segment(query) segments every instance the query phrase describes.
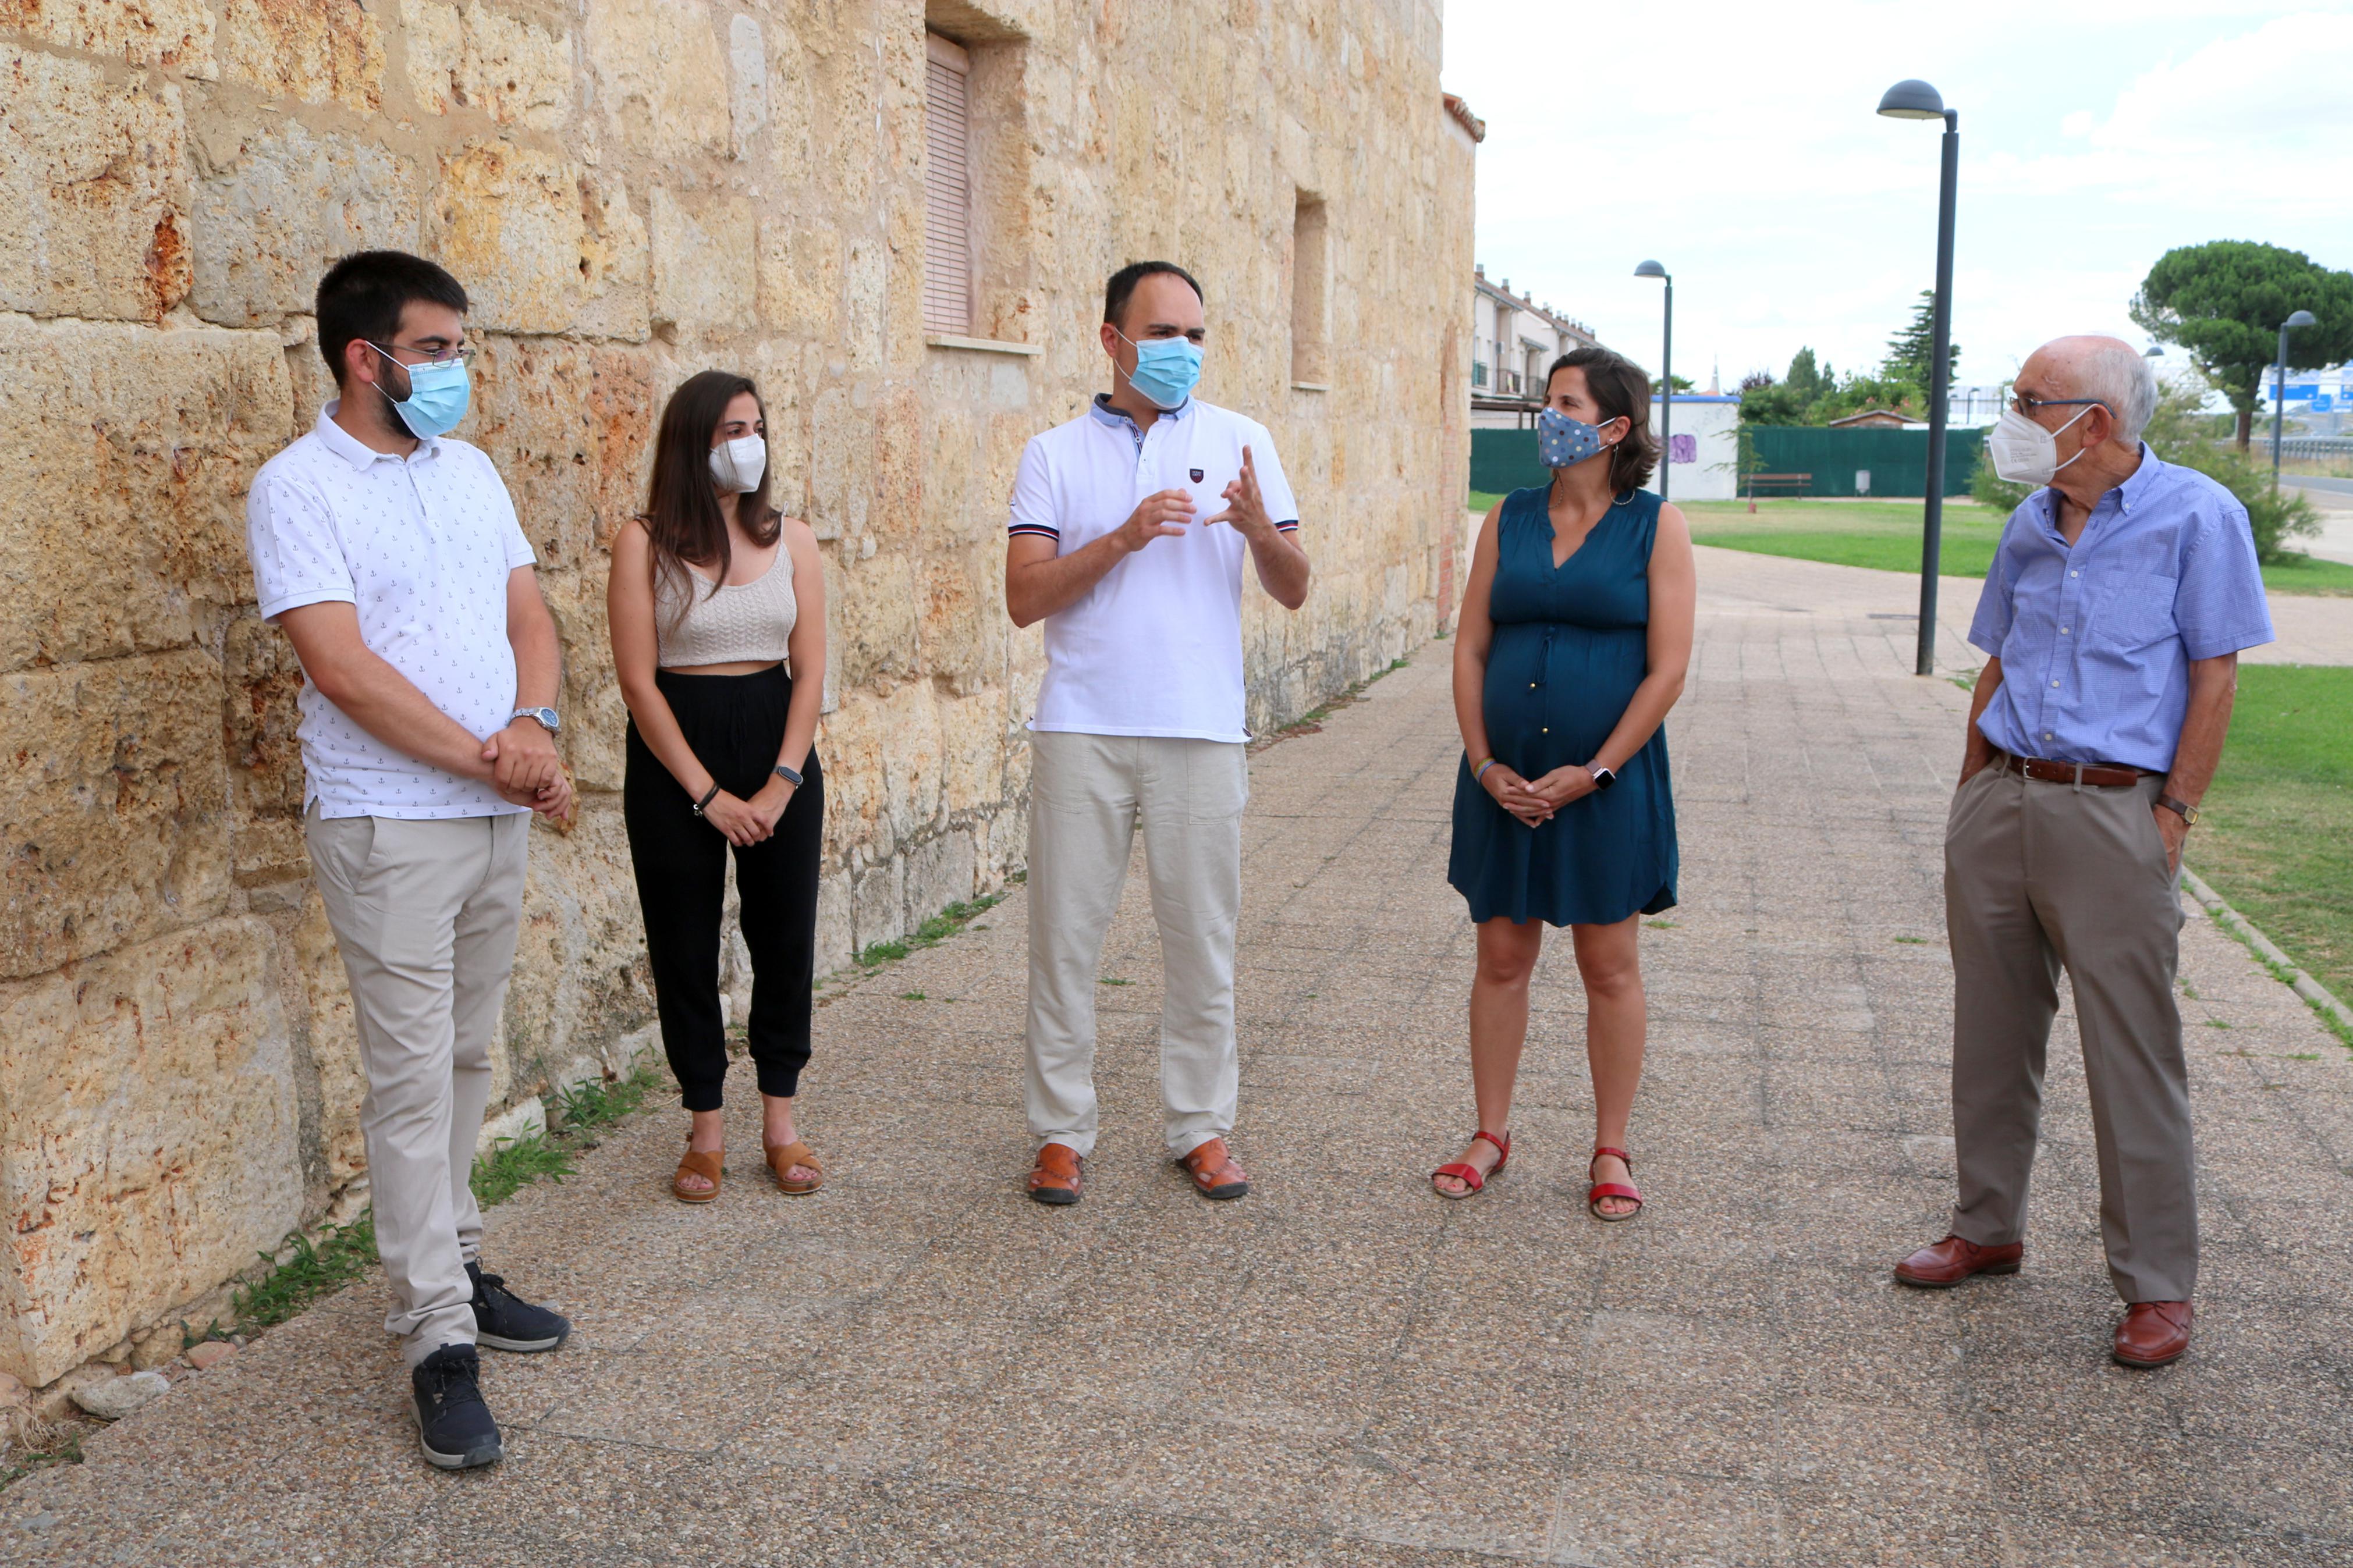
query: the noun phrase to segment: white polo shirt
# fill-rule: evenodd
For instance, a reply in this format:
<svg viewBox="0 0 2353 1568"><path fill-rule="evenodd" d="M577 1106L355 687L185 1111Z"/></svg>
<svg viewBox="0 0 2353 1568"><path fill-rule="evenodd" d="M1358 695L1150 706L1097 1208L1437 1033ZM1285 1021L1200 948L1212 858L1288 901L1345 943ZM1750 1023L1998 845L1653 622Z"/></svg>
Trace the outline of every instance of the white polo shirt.
<svg viewBox="0 0 2353 1568"><path fill-rule="evenodd" d="M486 740L511 721L517 694L516 667L507 631L507 584L512 570L536 562L505 488L487 456L469 444L446 437L424 440L408 458L371 450L333 422L333 402L323 407L313 429L263 465L248 496L248 540L260 614L267 621L308 604L336 601L354 604L364 642L466 730ZM501 799L490 784L457 777L381 743L306 681L299 697L306 811L314 800L326 818L368 816L417 819L501 815L527 810Z"/></svg>
<svg viewBox="0 0 2353 1568"><path fill-rule="evenodd" d="M1043 622L1047 662L1031 730L1246 742L1240 605L1248 544L1234 527L1195 521L1181 537L1157 538L1112 568L1085 595ZM1121 527L1146 496L1173 488L1190 491L1201 520L1225 510L1224 488L1240 477L1242 447L1249 446L1268 515L1286 532L1297 529L1297 506L1266 427L1238 414L1192 399L1143 430L1099 395L1088 412L1029 441L1019 465L1012 495L1009 534L1052 538L1065 555Z"/></svg>

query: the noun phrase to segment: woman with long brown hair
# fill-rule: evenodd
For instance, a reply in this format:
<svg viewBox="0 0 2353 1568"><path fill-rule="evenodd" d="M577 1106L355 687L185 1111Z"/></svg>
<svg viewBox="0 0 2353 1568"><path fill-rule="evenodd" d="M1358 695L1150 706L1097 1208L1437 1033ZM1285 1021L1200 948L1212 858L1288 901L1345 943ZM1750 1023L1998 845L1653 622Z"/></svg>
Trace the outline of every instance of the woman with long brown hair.
<svg viewBox="0 0 2353 1568"><path fill-rule="evenodd" d="M689 378L669 399L659 430L648 508L613 539L607 612L617 670L629 714L623 803L664 1045L691 1121L687 1151L672 1180L672 1194L688 1204L715 1199L723 1173L723 1086L727 1062L718 977L727 854L734 852L742 930L754 974L747 1036L763 1103L765 1159L780 1190L796 1196L818 1190L824 1173L793 1120L798 1077L810 1054L815 918L824 807L822 773L813 746L824 678L826 614L821 561L810 529L770 506L764 407L750 379L710 370Z"/></svg>
<svg viewBox="0 0 2353 1568"><path fill-rule="evenodd" d="M1466 898L1478 936L1469 1025L1478 1129L1468 1151L1431 1177L1441 1196L1466 1199L1503 1167L1510 1151L1509 1110L1528 1021L1529 983L1547 924L1568 927L1587 1002L1587 1042L1598 1123L1586 1205L1601 1221L1630 1220L1642 1205L1624 1146L1643 1057L1646 1013L1637 948L1639 917L1674 906L1678 857L1663 721L1683 689L1694 637L1695 577L1689 531L1681 511L1641 488L1661 455L1649 429L1649 378L1623 356L1595 346L1564 354L1551 365L1538 426L1539 456L1554 474L1549 486L1515 490L1488 514L1477 541L1455 638L1452 689L1466 755L1458 773L1449 880Z"/></svg>

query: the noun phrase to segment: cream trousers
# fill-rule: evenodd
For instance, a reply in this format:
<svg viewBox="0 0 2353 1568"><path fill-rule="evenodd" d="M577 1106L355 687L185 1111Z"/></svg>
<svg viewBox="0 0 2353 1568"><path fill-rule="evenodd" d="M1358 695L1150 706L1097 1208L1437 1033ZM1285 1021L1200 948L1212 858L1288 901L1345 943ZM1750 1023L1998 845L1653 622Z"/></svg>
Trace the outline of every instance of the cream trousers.
<svg viewBox="0 0 2353 1568"><path fill-rule="evenodd" d="M323 819L313 805L304 823L314 875L349 980L367 1089L361 1109L375 1237L394 1301L386 1321L412 1368L443 1345L476 1341L466 1263L475 1258L484 1225L470 1184L470 1168L492 1081L491 1050L516 948L530 822L527 814L422 820L365 816Z"/></svg>
<svg viewBox="0 0 2353 1568"><path fill-rule="evenodd" d="M1166 1146L1175 1157L1233 1129L1238 1078L1233 1005L1234 950L1240 903L1240 824L1248 792L1248 763L1242 743L1034 731L1029 881L1029 952L1026 1093L1029 1130L1039 1142L1060 1142L1087 1155L1095 1142L1099 1111L1092 1079L1096 996L1102 948L1125 880L1135 826L1142 825L1166 974L1160 1035Z"/></svg>

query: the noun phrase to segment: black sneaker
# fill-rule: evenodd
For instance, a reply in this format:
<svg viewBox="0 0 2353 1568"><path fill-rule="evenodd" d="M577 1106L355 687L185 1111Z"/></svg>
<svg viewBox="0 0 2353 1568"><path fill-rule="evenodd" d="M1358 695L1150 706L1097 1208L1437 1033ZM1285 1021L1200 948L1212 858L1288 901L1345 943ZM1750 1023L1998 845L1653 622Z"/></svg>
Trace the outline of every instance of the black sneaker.
<svg viewBox="0 0 2353 1568"><path fill-rule="evenodd" d="M431 1464L445 1469L460 1469L495 1464L502 1456L501 1437L479 1389L479 1356L472 1346L452 1343L436 1352L412 1372L415 1411L423 1454Z"/></svg>
<svg viewBox="0 0 2353 1568"><path fill-rule="evenodd" d="M474 1287L472 1304L479 1344L509 1352L549 1352L559 1348L569 1335L570 1324L562 1314L525 1302L506 1289L501 1277L484 1273L478 1263L470 1262L465 1266Z"/></svg>

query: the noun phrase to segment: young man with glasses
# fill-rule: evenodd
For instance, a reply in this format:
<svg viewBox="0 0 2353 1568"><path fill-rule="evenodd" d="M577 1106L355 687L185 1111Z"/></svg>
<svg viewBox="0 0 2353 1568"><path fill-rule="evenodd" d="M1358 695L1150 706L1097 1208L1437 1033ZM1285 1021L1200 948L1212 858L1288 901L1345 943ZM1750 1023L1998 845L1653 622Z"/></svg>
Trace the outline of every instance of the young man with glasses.
<svg viewBox="0 0 2353 1568"><path fill-rule="evenodd" d="M318 343L339 389L312 428L260 468L248 499L248 539L261 616L285 631L301 660L305 833L315 879L348 975L367 1089L362 1108L375 1239L394 1300L385 1326L403 1339L424 1455L444 1469L491 1464L501 1456L500 1434L479 1393L476 1345L552 1352L570 1331L565 1318L519 1300L478 1262L482 1220L468 1182L493 1076L490 1052L516 946L531 815L565 816L572 789L555 752L560 646L508 492L483 452L445 436L466 413L469 393L464 289L440 267L404 253L374 250L343 258L319 284Z"/></svg>
<svg viewBox="0 0 2353 1568"><path fill-rule="evenodd" d="M2029 1181L2037 1149L2046 1049L2063 966L2073 984L2101 1179L2100 1223L2111 1279L2128 1308L2112 1340L2114 1359L2136 1369L2166 1365L2189 1348L2198 1251L2194 1158L2181 1026L2173 988L2182 917L2176 883L2183 847L2228 733L2238 653L2274 637L2246 511L2226 489L2196 471L2162 462L2139 439L2158 396L2147 359L2111 337L2073 337L2043 345L2020 368L2016 398L1988 442L2001 478L2038 486L2007 522L1969 637L1989 658L1975 686L1965 753L1945 839L1947 926L1955 974L1953 1102L1958 1185L1949 1235L1896 1265L1899 1282L1936 1289L2021 1268Z"/></svg>
<svg viewBox="0 0 2353 1568"><path fill-rule="evenodd" d="M1159 1052L1166 1148L1206 1198L1240 1198L1249 1182L1224 1142L1235 1121L1238 1075L1232 992L1247 760L1240 608L1245 559L1274 601L1294 611L1305 600L1310 563L1296 542L1297 509L1265 427L1194 396L1206 334L1203 296L1191 275L1169 262L1138 262L1111 277L1098 340L1113 368L1112 387L1076 418L1030 440L1019 464L1010 508L1005 595L1017 626L1044 622L1047 667L1030 724L1032 748L1027 1108L1037 1152L1028 1190L1041 1204L1075 1204L1099 1120L1092 1071L1098 963L1141 822L1166 971Z"/></svg>

